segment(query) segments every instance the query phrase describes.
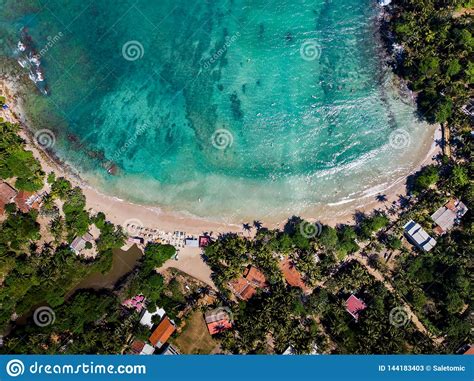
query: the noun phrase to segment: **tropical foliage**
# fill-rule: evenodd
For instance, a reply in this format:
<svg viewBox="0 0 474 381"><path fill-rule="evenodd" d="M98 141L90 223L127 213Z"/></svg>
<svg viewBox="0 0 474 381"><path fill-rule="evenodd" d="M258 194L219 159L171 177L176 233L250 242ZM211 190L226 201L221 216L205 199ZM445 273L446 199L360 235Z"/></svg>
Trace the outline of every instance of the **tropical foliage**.
<svg viewBox="0 0 474 381"><path fill-rule="evenodd" d="M392 3L394 7L393 18L390 27L397 43L401 44L403 50L398 67L398 73L409 81L410 85L418 94L418 103L420 111L429 121L442 123L456 119L467 119L460 110L472 95L470 88L474 81L474 64L472 60L474 45L474 39L472 35L472 15L455 16L454 12L467 2L459 0L396 0Z"/></svg>

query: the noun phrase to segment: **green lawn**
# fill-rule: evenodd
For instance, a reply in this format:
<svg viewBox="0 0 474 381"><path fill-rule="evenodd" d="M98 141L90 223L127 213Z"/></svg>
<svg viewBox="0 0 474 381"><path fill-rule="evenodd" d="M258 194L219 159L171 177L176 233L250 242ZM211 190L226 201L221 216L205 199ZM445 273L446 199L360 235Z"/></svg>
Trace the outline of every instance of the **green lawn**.
<svg viewBox="0 0 474 381"><path fill-rule="evenodd" d="M208 354L215 351L218 346L218 342L212 338L208 331L201 311L198 310L192 313L190 317L186 320L186 325L182 333L173 342L179 349L182 354Z"/></svg>

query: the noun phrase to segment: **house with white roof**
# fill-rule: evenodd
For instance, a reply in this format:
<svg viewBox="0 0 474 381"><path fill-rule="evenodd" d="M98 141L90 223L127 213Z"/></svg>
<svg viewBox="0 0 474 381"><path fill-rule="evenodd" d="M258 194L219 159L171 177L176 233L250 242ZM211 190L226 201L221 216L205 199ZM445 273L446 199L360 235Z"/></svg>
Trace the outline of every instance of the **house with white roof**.
<svg viewBox="0 0 474 381"><path fill-rule="evenodd" d="M164 309L160 308L157 308L156 312L151 313L147 310L145 310L145 311L141 318L140 323L142 325L146 326L150 329L152 329L154 324L151 319L155 316L159 316L161 320L162 319L166 313Z"/></svg>
<svg viewBox="0 0 474 381"><path fill-rule="evenodd" d="M431 217L436 224L435 232L440 235L445 233L459 223L461 219L466 213L468 209L465 204L460 201L456 199L451 199L443 206L436 211Z"/></svg>
<svg viewBox="0 0 474 381"><path fill-rule="evenodd" d="M94 238L88 231L86 234L81 237L77 237L74 239L70 245L70 248L74 251L76 255L80 255L82 251L86 248L86 245L88 242L92 244L94 242Z"/></svg>
<svg viewBox="0 0 474 381"><path fill-rule="evenodd" d="M436 244L436 240L429 236L423 228L417 223L410 219L404 226L405 235L410 242L417 247L422 250L427 252L431 250Z"/></svg>
<svg viewBox="0 0 474 381"><path fill-rule="evenodd" d="M185 239L185 246L190 247L198 248L199 246L199 242L198 238L193 237L189 237Z"/></svg>

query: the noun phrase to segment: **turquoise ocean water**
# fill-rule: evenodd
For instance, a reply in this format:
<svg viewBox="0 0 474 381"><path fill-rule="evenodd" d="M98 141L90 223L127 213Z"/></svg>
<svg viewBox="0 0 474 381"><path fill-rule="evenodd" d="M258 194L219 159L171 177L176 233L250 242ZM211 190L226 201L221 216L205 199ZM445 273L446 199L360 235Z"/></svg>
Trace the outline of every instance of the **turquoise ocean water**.
<svg viewBox="0 0 474 381"><path fill-rule="evenodd" d="M380 10L372 0L214 0L202 1L180 0L35 0L0 0L1 54L12 58L12 65L26 53L18 49L18 40L33 45L40 54L41 70L48 95L35 91L27 98L26 109L35 129L52 129L56 142L51 148L60 158L79 170L86 179L108 194L136 202L155 205L204 217L235 221L244 218L270 218L308 211L315 205L344 203L388 184L410 169L428 130L416 120L413 106L394 91L389 71L383 68L376 41L376 18ZM406 147L394 149L389 143L391 132L406 130ZM106 173L111 166L116 175Z"/></svg>

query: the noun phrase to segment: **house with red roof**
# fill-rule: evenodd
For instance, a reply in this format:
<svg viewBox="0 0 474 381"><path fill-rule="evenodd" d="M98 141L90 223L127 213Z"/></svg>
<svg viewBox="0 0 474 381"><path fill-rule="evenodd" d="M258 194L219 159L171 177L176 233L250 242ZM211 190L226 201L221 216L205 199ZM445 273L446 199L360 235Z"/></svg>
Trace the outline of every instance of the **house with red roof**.
<svg viewBox="0 0 474 381"><path fill-rule="evenodd" d="M311 289L304 281L300 272L296 268L296 264L289 257L279 263L279 267L286 281L290 286L299 288L306 293L310 293Z"/></svg>
<svg viewBox="0 0 474 381"><path fill-rule="evenodd" d="M151 355L155 352L155 348L150 345L145 343L145 342L139 340L135 340L131 345L131 351L130 349L131 354L142 355Z"/></svg>
<svg viewBox="0 0 474 381"><path fill-rule="evenodd" d="M357 321L359 317L359 313L367 308L366 304L363 301L352 294L346 301L346 309L354 318Z"/></svg>
<svg viewBox="0 0 474 381"><path fill-rule="evenodd" d="M474 355L474 345L469 345L469 347L464 353L464 355Z"/></svg>
<svg viewBox="0 0 474 381"><path fill-rule="evenodd" d="M26 213L33 209L38 210L42 203L45 193L42 194L24 191L19 191L15 198L15 202L18 208L21 212Z"/></svg>
<svg viewBox="0 0 474 381"><path fill-rule="evenodd" d="M230 328L232 328L232 323L231 319L230 314L227 308L218 308L211 311L206 312L205 317L205 321L208 328L210 335L214 335Z"/></svg>
<svg viewBox="0 0 474 381"><path fill-rule="evenodd" d="M246 301L250 299L256 292L258 288L263 288L267 287L267 283L264 274L255 267L250 264L246 269L242 277L236 279L229 282L229 286L237 297Z"/></svg>
<svg viewBox="0 0 474 381"><path fill-rule="evenodd" d="M5 205L9 204L13 202L18 192L15 189L5 182L0 182L0 215L4 213L5 209Z"/></svg>
<svg viewBox="0 0 474 381"><path fill-rule="evenodd" d="M211 237L206 235L202 235L204 236L199 236L199 247L203 248L204 247L208 246L211 242Z"/></svg>
<svg viewBox="0 0 474 381"><path fill-rule="evenodd" d="M161 348L167 341L176 330L176 327L173 321L172 321L167 317L165 317L158 326L149 338L150 343L157 348Z"/></svg>

